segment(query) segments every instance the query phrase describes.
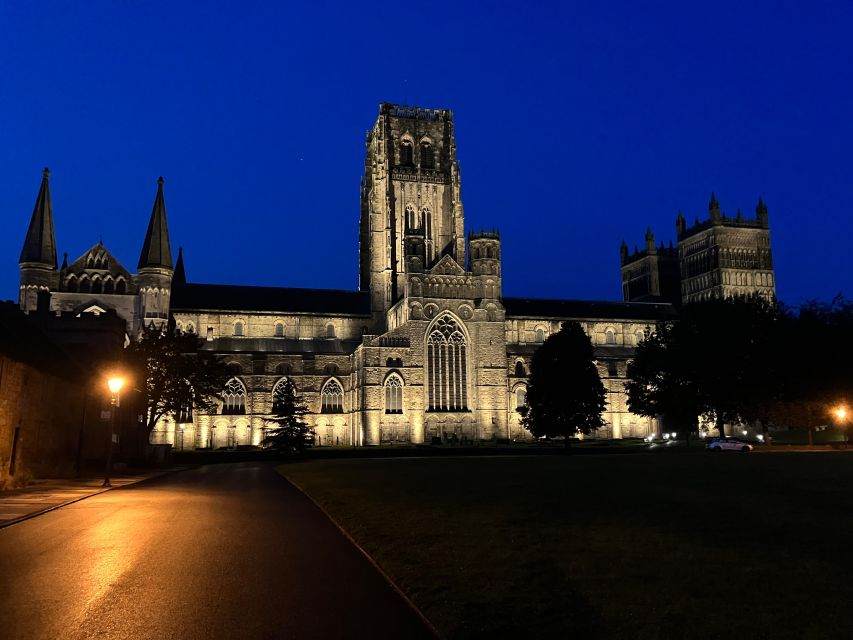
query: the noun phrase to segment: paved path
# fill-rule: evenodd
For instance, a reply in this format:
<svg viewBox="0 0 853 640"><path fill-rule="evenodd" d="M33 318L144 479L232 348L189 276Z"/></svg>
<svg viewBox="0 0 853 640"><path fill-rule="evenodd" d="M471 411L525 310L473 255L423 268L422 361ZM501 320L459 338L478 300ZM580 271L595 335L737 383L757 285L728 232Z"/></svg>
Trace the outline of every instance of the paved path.
<svg viewBox="0 0 853 640"><path fill-rule="evenodd" d="M17 638L189 639L244 638L428 638L433 637L414 611L313 503L277 474L271 465L259 462L201 467L109 491L0 530L0 635L6 640Z"/></svg>
<svg viewBox="0 0 853 640"><path fill-rule="evenodd" d="M0 492L0 528L23 518L78 500L97 494L106 489L102 486L103 477L76 480L72 479L41 480L25 488ZM168 470L128 476L118 476L111 478L111 486L120 487L174 471Z"/></svg>

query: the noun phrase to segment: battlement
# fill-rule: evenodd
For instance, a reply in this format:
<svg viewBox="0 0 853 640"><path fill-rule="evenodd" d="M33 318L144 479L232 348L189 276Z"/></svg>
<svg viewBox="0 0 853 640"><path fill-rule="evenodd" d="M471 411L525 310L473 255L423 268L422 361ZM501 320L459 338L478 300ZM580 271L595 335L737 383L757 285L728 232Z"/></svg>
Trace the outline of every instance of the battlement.
<svg viewBox="0 0 853 640"><path fill-rule="evenodd" d="M432 121L452 121L452 112L448 109L432 109L415 106L401 105L390 103L380 103L380 115L388 115L393 117L402 118Z"/></svg>
<svg viewBox="0 0 853 640"><path fill-rule="evenodd" d="M763 221L756 218L751 219L740 217L732 217L723 214L717 219L709 219L702 221L696 220L692 226L683 228L678 230L678 240L686 238L713 227L745 228L760 229L768 229L769 226L766 220Z"/></svg>
<svg viewBox="0 0 853 640"><path fill-rule="evenodd" d="M652 252L647 249L640 250L635 247L633 253L629 254L627 252L622 255L622 265L624 266L638 261L651 255L655 255L662 258L678 258L678 249L670 244L667 248L662 242L659 247L656 248L654 252Z"/></svg>
<svg viewBox="0 0 853 640"><path fill-rule="evenodd" d="M469 241L483 239L487 239L500 240L500 232L494 229L490 231L481 230L478 232L470 231L468 237Z"/></svg>

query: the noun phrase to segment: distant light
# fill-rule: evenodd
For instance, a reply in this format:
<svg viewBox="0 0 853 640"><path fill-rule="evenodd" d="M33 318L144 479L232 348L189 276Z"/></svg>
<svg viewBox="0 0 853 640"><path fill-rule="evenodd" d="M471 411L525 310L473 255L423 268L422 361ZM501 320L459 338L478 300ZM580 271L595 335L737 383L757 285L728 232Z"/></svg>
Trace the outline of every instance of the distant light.
<svg viewBox="0 0 853 640"><path fill-rule="evenodd" d="M838 420L844 421L847 416L847 412L846 407L842 406L838 406L834 411L834 413Z"/></svg>
<svg viewBox="0 0 853 640"><path fill-rule="evenodd" d="M670 436L669 433L663 433L663 438L664 440L668 440Z"/></svg>
<svg viewBox="0 0 853 640"><path fill-rule="evenodd" d="M677 432L672 432L670 435L671 438L675 439L677 436Z"/></svg>
<svg viewBox="0 0 853 640"><path fill-rule="evenodd" d="M764 435L762 434L758 434L757 436L757 440L760 442L764 442Z"/></svg>
<svg viewBox="0 0 853 640"><path fill-rule="evenodd" d="M748 432L745 428L743 431L742 429L742 433L745 437L748 433Z"/></svg>

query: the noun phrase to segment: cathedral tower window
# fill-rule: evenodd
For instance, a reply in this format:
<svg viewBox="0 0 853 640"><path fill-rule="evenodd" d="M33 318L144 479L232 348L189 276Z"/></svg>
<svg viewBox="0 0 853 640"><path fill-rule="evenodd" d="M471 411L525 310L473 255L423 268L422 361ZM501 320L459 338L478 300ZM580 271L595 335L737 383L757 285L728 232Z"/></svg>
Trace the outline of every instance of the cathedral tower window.
<svg viewBox="0 0 853 640"><path fill-rule="evenodd" d="M410 203L406 205L405 212L405 217L407 228L410 230L417 230L420 226L420 221L418 220L415 208L413 204Z"/></svg>
<svg viewBox="0 0 853 640"><path fill-rule="evenodd" d="M526 376L526 371L523 362L519 361L515 363L515 377L522 377Z"/></svg>
<svg viewBox="0 0 853 640"><path fill-rule="evenodd" d="M420 147L420 163L422 168L430 169L434 169L434 152L432 144L426 141L422 141Z"/></svg>
<svg viewBox="0 0 853 640"><path fill-rule="evenodd" d="M429 400L429 411L468 411L467 366L467 341L459 325L450 315L444 315L437 320L427 338L427 377Z"/></svg>
<svg viewBox="0 0 853 640"><path fill-rule="evenodd" d="M384 387L385 389L385 414L403 414L403 383L399 375L392 373L386 379Z"/></svg>
<svg viewBox="0 0 853 640"><path fill-rule="evenodd" d="M225 385L222 396L223 402L221 413L224 415L244 415L246 412L246 389L242 382L236 378L232 378Z"/></svg>
<svg viewBox="0 0 853 640"><path fill-rule="evenodd" d="M244 326L242 322L239 321L234 324L234 336L243 336L244 334Z"/></svg>
<svg viewBox="0 0 853 640"><path fill-rule="evenodd" d="M400 164L403 166L413 166L413 146L411 141L403 139L401 143L400 152Z"/></svg>
<svg viewBox="0 0 853 640"><path fill-rule="evenodd" d="M544 329L538 327L535 331L535 342L538 343L544 343L545 339L545 333Z"/></svg>
<svg viewBox="0 0 853 640"><path fill-rule="evenodd" d="M607 329L605 333L605 343L608 345L615 345L616 343L615 336L615 332L611 329Z"/></svg>
<svg viewBox="0 0 853 640"><path fill-rule="evenodd" d="M527 389L523 386L519 386L515 392L516 408L520 408L526 405L526 401Z"/></svg>
<svg viewBox="0 0 853 640"><path fill-rule="evenodd" d="M321 413L343 413L343 390L340 384L336 379L332 378L327 381L323 387L321 394Z"/></svg>
<svg viewBox="0 0 853 640"><path fill-rule="evenodd" d="M336 337L335 329L334 325L330 323L326 327L326 337L328 338L332 338Z"/></svg>
<svg viewBox="0 0 853 640"><path fill-rule="evenodd" d="M274 333L275 337L283 337L284 335L284 327L283 323L279 322L275 324Z"/></svg>

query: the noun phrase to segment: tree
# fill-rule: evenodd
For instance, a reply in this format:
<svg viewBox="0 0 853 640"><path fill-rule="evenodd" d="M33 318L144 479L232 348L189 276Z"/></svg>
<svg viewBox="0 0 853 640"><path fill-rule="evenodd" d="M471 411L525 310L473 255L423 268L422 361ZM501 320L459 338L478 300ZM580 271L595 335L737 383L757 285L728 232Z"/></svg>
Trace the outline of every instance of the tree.
<svg viewBox="0 0 853 640"><path fill-rule="evenodd" d="M283 380L274 389L273 396L272 415L265 422L271 427L262 444L271 448L288 453L296 451L300 451L313 442L314 433L302 419L308 410L297 394L295 386L290 380Z"/></svg>
<svg viewBox="0 0 853 640"><path fill-rule="evenodd" d="M606 392L597 371L591 341L577 322L565 322L558 333L551 335L533 356L529 381L526 406L520 408L522 423L535 436L564 436L567 449L570 443L569 439L579 433L586 435L605 424L601 416L606 406Z"/></svg>
<svg viewBox="0 0 853 640"><path fill-rule="evenodd" d="M698 417L700 413L698 388L690 359L683 357L682 351L678 348L679 330L677 324L668 323L659 325L657 330L638 345L633 360L628 363L626 389L629 409L632 413L651 418L662 416L668 425L673 425L676 431L683 432L689 442L689 435L698 433Z"/></svg>
<svg viewBox="0 0 853 640"><path fill-rule="evenodd" d="M229 376L225 364L215 357L201 352L202 341L197 335L181 333L172 327L162 330L151 324L142 333L139 338L128 346L125 353L127 364L140 387L145 409L147 432L151 432L161 418L177 414L190 408L206 412L214 407Z"/></svg>

